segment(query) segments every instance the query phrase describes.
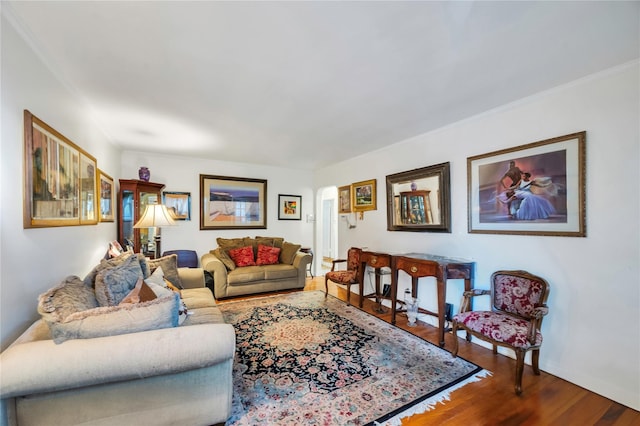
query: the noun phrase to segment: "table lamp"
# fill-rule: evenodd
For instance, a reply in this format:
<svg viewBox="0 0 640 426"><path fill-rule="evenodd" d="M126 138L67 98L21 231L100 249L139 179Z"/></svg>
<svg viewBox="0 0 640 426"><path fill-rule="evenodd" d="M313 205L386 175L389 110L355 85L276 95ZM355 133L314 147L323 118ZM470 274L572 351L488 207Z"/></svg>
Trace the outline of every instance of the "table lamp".
<svg viewBox="0 0 640 426"><path fill-rule="evenodd" d="M160 228L164 226L175 226L176 224L172 217L172 216L165 206L161 204L151 204L146 206L145 210L141 218L134 226L134 228L155 228L154 232L155 250L155 257L156 259L160 257L161 249L160 251L161 241Z"/></svg>

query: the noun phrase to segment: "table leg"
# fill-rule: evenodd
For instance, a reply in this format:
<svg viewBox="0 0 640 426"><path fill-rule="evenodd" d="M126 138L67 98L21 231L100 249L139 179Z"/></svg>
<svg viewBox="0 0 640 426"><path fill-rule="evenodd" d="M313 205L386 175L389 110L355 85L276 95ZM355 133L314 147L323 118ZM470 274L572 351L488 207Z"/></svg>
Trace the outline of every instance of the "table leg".
<svg viewBox="0 0 640 426"><path fill-rule="evenodd" d="M397 298L397 292L398 274L398 270L393 270L391 276L392 274L391 281L391 307L392 311L391 320L391 324L395 325L396 321Z"/></svg>
<svg viewBox="0 0 640 426"><path fill-rule="evenodd" d="M444 348L445 344L444 334L445 330L445 314L446 306L445 302L446 298L446 277L437 277L437 286L438 308L438 326L439 346Z"/></svg>

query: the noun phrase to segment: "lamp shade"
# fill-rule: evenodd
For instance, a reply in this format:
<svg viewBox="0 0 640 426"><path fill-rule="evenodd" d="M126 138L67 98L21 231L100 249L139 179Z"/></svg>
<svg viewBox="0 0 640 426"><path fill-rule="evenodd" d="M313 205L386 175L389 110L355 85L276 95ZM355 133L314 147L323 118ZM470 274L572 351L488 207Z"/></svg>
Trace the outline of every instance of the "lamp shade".
<svg viewBox="0 0 640 426"><path fill-rule="evenodd" d="M155 227L174 226L176 224L171 215L165 206L161 204L152 204L147 206L141 218L134 226L134 228L146 228Z"/></svg>

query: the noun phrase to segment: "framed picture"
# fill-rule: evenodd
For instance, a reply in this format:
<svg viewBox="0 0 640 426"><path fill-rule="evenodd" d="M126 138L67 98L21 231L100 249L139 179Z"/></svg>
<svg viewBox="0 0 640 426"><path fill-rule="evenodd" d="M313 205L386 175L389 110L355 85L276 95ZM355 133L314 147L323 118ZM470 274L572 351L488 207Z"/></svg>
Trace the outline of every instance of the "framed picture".
<svg viewBox="0 0 640 426"><path fill-rule="evenodd" d="M450 164L447 162L393 174L386 176L387 204L387 230L392 231L433 232L451 232L450 183Z"/></svg>
<svg viewBox="0 0 640 426"><path fill-rule="evenodd" d="M284 195L280 194L278 197L278 220L301 220L301 196L293 195Z"/></svg>
<svg viewBox="0 0 640 426"><path fill-rule="evenodd" d="M351 184L352 202L352 207L353 211L359 212L377 209L376 192L376 179L368 180Z"/></svg>
<svg viewBox="0 0 640 426"><path fill-rule="evenodd" d="M351 192L351 185L347 185L338 188L339 208L339 214L347 213L352 213Z"/></svg>
<svg viewBox="0 0 640 426"><path fill-rule="evenodd" d="M98 169L99 175L100 203L99 208L100 212L99 217L99 222L113 222L114 220L115 193L114 188L114 183L113 179L102 171Z"/></svg>
<svg viewBox="0 0 640 426"><path fill-rule="evenodd" d="M200 198L201 202L200 219L200 230L225 229L266 229L267 219L266 213L267 195L267 181L262 179L256 179L220 176L206 175L200 175Z"/></svg>
<svg viewBox="0 0 640 426"><path fill-rule="evenodd" d="M23 227L27 228L69 226L96 224L98 220L97 183L97 166L95 158L90 155L54 129L25 109L24 114L24 131L25 135L24 164L25 175L24 186Z"/></svg>
<svg viewBox="0 0 640 426"><path fill-rule="evenodd" d="M175 220L182 220L189 221L190 219L191 206L190 197L191 199L190 192L175 192L165 191L163 194L163 203L172 215Z"/></svg>
<svg viewBox="0 0 640 426"><path fill-rule="evenodd" d="M586 133L584 131L468 158L468 228L470 233L569 236L586 237L585 222L585 155Z"/></svg>

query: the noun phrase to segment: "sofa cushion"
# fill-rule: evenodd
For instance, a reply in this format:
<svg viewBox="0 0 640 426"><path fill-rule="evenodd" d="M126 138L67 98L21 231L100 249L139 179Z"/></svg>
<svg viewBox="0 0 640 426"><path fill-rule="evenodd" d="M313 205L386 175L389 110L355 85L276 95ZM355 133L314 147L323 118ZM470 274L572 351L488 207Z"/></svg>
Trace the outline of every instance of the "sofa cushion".
<svg viewBox="0 0 640 426"><path fill-rule="evenodd" d="M279 256L281 249L276 247L259 244L258 249L256 261L256 265L270 265L279 263Z"/></svg>
<svg viewBox="0 0 640 426"><path fill-rule="evenodd" d="M214 250L210 251L210 253L211 253L215 256L224 264L226 268L230 271L234 270L236 267L235 263L233 261L229 256L226 250L223 249L219 247Z"/></svg>
<svg viewBox="0 0 640 426"><path fill-rule="evenodd" d="M157 298L157 296L149 286L140 278L137 283L133 290L120 302L120 304L145 302L153 300Z"/></svg>
<svg viewBox="0 0 640 426"><path fill-rule="evenodd" d="M76 276L67 278L58 286L39 296L38 311L49 327L53 341L58 344L70 339L79 339L99 337L143 331L159 328L173 327L178 325L179 296L172 293L163 298L158 298L148 302L99 307L97 300L91 295L92 289Z"/></svg>
<svg viewBox="0 0 640 426"><path fill-rule="evenodd" d="M240 248L229 250L229 255L234 262L237 267L253 266L255 265L254 254L253 250L251 246L246 246Z"/></svg>
<svg viewBox="0 0 640 426"><path fill-rule="evenodd" d="M230 285L240 285L257 281L261 281L265 279L265 273L266 269L276 265L270 265L268 266L252 266L241 268L237 268L233 271L229 272L227 276L227 283Z"/></svg>
<svg viewBox="0 0 640 426"><path fill-rule="evenodd" d="M291 265L279 264L275 265L264 266L264 280L279 280L283 279L296 278L298 273L298 269Z"/></svg>
<svg viewBox="0 0 640 426"><path fill-rule="evenodd" d="M268 237L256 236L255 239L257 244L261 244L274 247L281 248L282 248L283 242L284 242L284 238L278 237Z"/></svg>
<svg viewBox="0 0 640 426"><path fill-rule="evenodd" d="M283 242L282 249L280 255L280 263L290 265L294 263L295 256L301 247L301 245L294 244L286 242Z"/></svg>
<svg viewBox="0 0 640 426"><path fill-rule="evenodd" d="M143 273L139 262L136 256L129 256L124 262L114 267L101 270L96 276L95 285L95 296L100 306L117 306L122 300L135 286L139 278L143 278Z"/></svg>
<svg viewBox="0 0 640 426"><path fill-rule="evenodd" d="M81 311L95 308L99 306L92 288L77 276L68 276L57 286L40 295L38 301L38 311L46 322L57 322L61 321L73 313Z"/></svg>
<svg viewBox="0 0 640 426"><path fill-rule="evenodd" d="M179 289L183 288L181 281L178 274L177 265L177 254L173 254L156 259L152 259L147 261L149 268L149 273L152 274L158 267L162 267L164 278L170 281L173 285Z"/></svg>
<svg viewBox="0 0 640 426"><path fill-rule="evenodd" d="M231 248L236 248L244 246L244 238L237 238L229 239L218 237L216 241L219 247L223 249Z"/></svg>

